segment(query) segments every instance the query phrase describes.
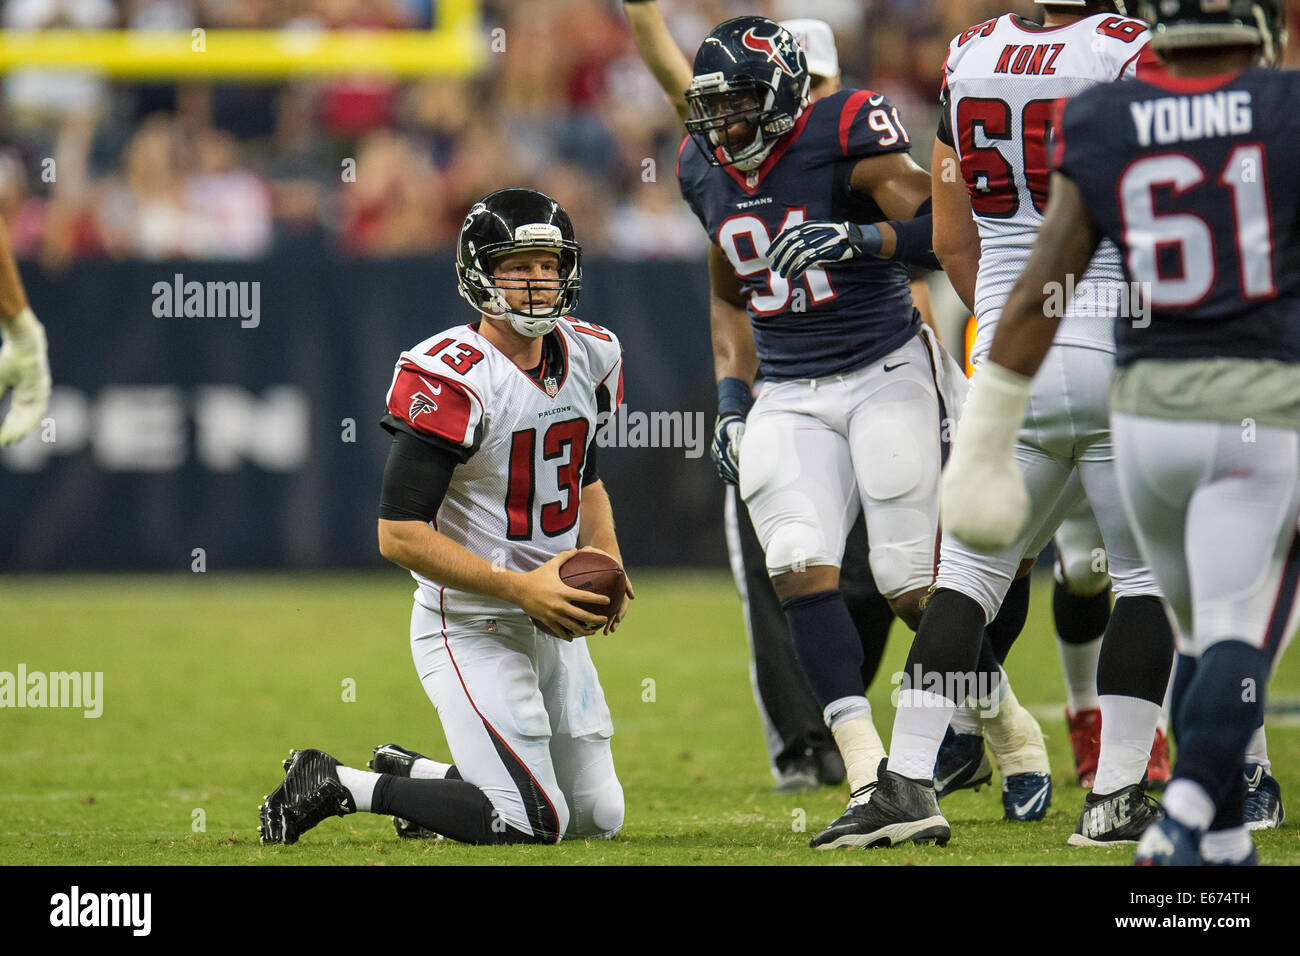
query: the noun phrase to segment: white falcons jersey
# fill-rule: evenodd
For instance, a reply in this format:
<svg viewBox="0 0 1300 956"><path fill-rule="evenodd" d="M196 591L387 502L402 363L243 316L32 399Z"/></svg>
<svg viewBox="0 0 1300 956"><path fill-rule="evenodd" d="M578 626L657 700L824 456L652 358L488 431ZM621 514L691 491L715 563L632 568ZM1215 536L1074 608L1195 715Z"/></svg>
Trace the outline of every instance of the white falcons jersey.
<svg viewBox="0 0 1300 956"><path fill-rule="evenodd" d="M952 40L944 67L943 93L952 146L958 155L981 239L981 254L976 286L976 333L972 356L987 354L1002 307L1028 259L1044 215L1048 198L1050 132L1057 105L1087 88L1134 74L1149 37L1145 23L1112 14L1095 14L1065 26L1045 28L1010 13L966 30ZM1121 302L1119 286L1123 279L1118 250L1105 239L1078 284L1072 304L1059 327L1055 342L1114 351L1112 321Z"/></svg>
<svg viewBox="0 0 1300 956"><path fill-rule="evenodd" d="M555 325L565 355L562 368L542 368L540 382L528 375L468 324L432 336L400 356L387 399L388 412L418 432L461 447L467 457L455 470L432 527L475 555L510 570L528 572L577 544L580 495L589 443L622 400L621 346L612 331L567 317ZM437 613L494 618L522 616L521 609L494 598L456 590L412 572L419 586L415 600Z"/></svg>

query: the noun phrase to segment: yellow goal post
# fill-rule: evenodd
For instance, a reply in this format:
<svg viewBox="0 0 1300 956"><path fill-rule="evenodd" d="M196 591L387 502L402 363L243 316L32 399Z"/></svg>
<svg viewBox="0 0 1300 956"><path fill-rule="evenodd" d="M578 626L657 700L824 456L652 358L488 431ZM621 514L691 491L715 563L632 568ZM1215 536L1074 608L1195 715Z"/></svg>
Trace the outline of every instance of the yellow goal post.
<svg viewBox="0 0 1300 956"><path fill-rule="evenodd" d="M268 81L310 76L368 75L405 78L430 75L467 76L479 71L488 53L489 38L481 30L479 0L435 0L436 21L432 30L229 30L197 28L191 31L102 30L0 31L0 71L7 73L22 68L87 71L127 80L206 79Z"/></svg>

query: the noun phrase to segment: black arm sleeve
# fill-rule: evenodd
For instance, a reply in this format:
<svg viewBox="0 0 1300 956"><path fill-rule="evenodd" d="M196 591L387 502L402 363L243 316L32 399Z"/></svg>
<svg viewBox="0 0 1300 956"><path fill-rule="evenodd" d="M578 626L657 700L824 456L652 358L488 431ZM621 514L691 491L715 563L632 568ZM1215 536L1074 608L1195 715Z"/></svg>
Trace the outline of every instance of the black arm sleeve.
<svg viewBox="0 0 1300 956"><path fill-rule="evenodd" d="M950 113L950 103L949 96L945 93L941 98L940 119L936 135L938 140L948 146L955 149L953 133L951 128Z"/></svg>
<svg viewBox="0 0 1300 956"><path fill-rule="evenodd" d="M417 520L427 522L434 519L449 486L453 471L462 459L448 448L425 441L402 429L393 429L393 438L383 476L379 513L380 519L399 521Z"/></svg>
<svg viewBox="0 0 1300 956"><path fill-rule="evenodd" d="M597 457L597 442L594 435L587 447L586 454L584 459L581 482L583 488L599 480Z"/></svg>

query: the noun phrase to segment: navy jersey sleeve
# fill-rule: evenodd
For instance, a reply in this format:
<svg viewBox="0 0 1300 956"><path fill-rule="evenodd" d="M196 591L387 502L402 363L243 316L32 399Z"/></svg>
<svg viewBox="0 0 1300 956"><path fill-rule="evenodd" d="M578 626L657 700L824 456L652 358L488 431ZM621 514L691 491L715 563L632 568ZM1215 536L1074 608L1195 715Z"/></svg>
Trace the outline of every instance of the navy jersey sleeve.
<svg viewBox="0 0 1300 956"><path fill-rule="evenodd" d="M703 179L708 167L688 134L679 147L676 166L676 173L682 196L691 210L704 227L707 233L709 228L702 204L701 189Z"/></svg>
<svg viewBox="0 0 1300 956"><path fill-rule="evenodd" d="M1058 100L1053 108L1051 167L1076 181L1082 172L1089 168L1087 164L1097 162L1097 151L1098 137L1089 132L1090 119L1095 111L1092 107L1093 98L1086 91L1069 100Z"/></svg>
<svg viewBox="0 0 1300 956"><path fill-rule="evenodd" d="M907 152L910 148L910 139L897 110L886 97L870 90L849 90L834 94L827 105L834 107L837 136L841 157L854 160L895 152Z"/></svg>

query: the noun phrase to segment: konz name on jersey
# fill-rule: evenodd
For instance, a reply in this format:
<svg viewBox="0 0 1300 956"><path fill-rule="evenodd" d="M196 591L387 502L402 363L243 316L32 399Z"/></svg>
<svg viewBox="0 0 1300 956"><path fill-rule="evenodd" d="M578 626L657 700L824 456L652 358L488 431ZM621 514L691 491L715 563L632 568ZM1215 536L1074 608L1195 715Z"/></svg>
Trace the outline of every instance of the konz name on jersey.
<svg viewBox="0 0 1300 956"><path fill-rule="evenodd" d="M1130 108L1140 146L1163 144L1249 133L1253 128L1251 93L1242 89L1201 94L1168 97L1131 103Z"/></svg>

